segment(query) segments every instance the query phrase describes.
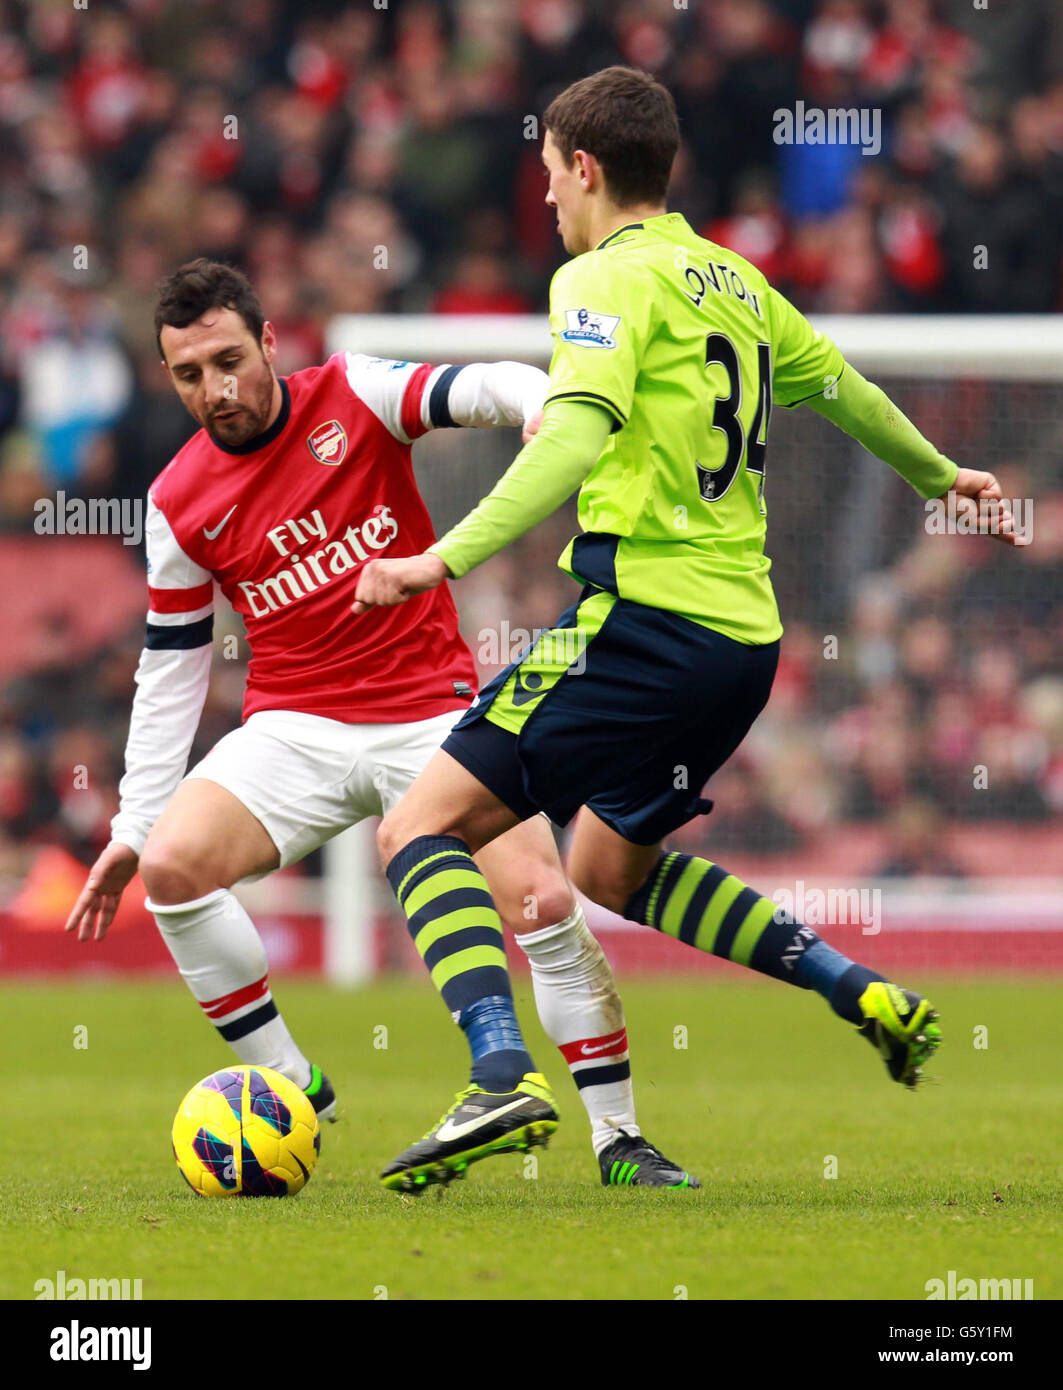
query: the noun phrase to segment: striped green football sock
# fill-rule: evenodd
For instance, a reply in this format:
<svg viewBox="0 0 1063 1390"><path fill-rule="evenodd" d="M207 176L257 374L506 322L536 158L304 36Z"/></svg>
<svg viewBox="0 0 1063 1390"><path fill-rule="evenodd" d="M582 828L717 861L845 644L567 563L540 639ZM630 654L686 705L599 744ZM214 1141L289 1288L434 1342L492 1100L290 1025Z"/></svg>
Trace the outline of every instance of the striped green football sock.
<svg viewBox="0 0 1063 1390"><path fill-rule="evenodd" d="M407 919L411 935L452 1016L466 1034L473 1057L472 1081L491 1092L512 1090L535 1067L525 1047L513 1007L501 922L485 881L474 862L465 842L454 836L421 836L410 842L390 862L386 872Z"/></svg>
<svg viewBox="0 0 1063 1390"><path fill-rule="evenodd" d="M803 954L820 939L816 933L779 909L777 904L749 887L714 862L675 852L662 854L642 887L629 900L624 911L628 919L641 922L700 950L782 980L806 987L796 971Z"/></svg>

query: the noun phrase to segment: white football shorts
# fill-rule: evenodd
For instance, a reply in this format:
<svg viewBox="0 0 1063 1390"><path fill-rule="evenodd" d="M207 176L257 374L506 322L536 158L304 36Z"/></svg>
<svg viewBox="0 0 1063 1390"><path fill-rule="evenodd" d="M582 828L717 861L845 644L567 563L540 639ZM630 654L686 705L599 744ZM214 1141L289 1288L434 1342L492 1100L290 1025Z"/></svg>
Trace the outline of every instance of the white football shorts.
<svg viewBox="0 0 1063 1390"><path fill-rule="evenodd" d="M349 724L297 711L262 711L254 714L240 727L226 734L186 776L211 780L235 795L264 826L279 851L281 868L296 862L349 826L367 817L383 815L400 800L463 713L460 709L420 721L394 724Z"/></svg>

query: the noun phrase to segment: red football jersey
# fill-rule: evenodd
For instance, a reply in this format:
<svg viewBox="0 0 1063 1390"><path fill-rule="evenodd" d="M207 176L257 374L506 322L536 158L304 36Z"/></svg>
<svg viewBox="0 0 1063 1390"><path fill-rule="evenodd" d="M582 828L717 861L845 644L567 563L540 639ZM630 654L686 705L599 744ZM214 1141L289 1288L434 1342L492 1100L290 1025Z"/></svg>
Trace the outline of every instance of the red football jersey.
<svg viewBox="0 0 1063 1390"><path fill-rule="evenodd" d="M325 363L282 379L283 405L275 424L247 445L231 448L216 442L201 428L174 458L150 488L147 530L150 596L147 646L189 648L210 640L213 580L244 619L251 652L243 716L270 709L301 711L351 723L388 723L420 720L467 706L476 689L474 660L458 632L457 612L446 584L394 607L376 608L357 618L351 611L360 570L370 558L421 554L436 538L413 475L410 444L432 426L431 404L456 370L339 353Z"/></svg>

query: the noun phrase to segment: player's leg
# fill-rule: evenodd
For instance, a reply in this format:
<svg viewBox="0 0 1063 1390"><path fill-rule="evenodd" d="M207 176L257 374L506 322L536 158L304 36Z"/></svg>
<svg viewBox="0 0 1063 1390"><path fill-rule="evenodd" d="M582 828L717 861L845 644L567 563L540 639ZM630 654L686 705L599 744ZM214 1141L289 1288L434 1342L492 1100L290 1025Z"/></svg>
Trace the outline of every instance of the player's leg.
<svg viewBox="0 0 1063 1390"><path fill-rule="evenodd" d="M659 842L649 845L632 843L587 806L583 808L576 823L568 859L568 870L578 888L603 906L696 948L801 987L819 988L839 1015L855 1023L861 1021L858 1000L869 983L884 977L849 960L783 911L774 903L714 862L684 853L663 851ZM824 963L819 970L808 967L818 959Z"/></svg>
<svg viewBox="0 0 1063 1390"><path fill-rule="evenodd" d="M513 930L530 961L537 1006L544 1029L569 1062L591 1122L594 1148L597 1155L616 1137L618 1125L638 1137L622 1006L610 966L588 928L564 873L548 821L536 814L489 842L473 858L483 874L501 920ZM398 807L453 726L453 717L443 717L381 731L373 746L374 776L386 808ZM490 1039L496 1014L507 1015L511 1001L486 995L456 1017L468 1034L474 1055ZM676 1185L685 1180L696 1185L683 1170L664 1160L643 1166L642 1185ZM388 818L387 829L403 835L399 814ZM402 803L407 815L416 802Z"/></svg>
<svg viewBox="0 0 1063 1390"><path fill-rule="evenodd" d="M402 798L387 811L378 830L377 841L381 860L417 947L443 1000L466 1034L472 1053L471 1082L493 1092L509 1092L532 1067L513 1009L511 987L506 965L501 919L472 853L515 825L519 818L455 761L437 749ZM490 1026L481 1027L481 1015L490 1019Z"/></svg>
<svg viewBox="0 0 1063 1390"><path fill-rule="evenodd" d="M242 1062L273 1067L305 1089L321 1119L336 1119L336 1097L328 1077L299 1048L273 998L264 947L253 920L231 890L233 884L296 861L352 820L341 793L353 756L341 743L351 733L346 726L306 716L272 712L254 717L221 740L180 785L149 836L138 867L148 892L148 904L179 970L206 1015Z"/></svg>
<svg viewBox="0 0 1063 1390"><path fill-rule="evenodd" d="M937 1016L928 1001L910 991L900 990L875 970L853 961L716 863L688 854L662 852L660 842L648 845L631 842L585 806L576 825L567 866L574 883L591 899L631 920L641 922L694 947L822 995L840 1017L857 1026L883 1056L893 1079L913 1087L917 1083L921 1068L939 1042Z"/></svg>
<svg viewBox="0 0 1063 1390"><path fill-rule="evenodd" d="M385 1187L417 1193L429 1184L461 1177L470 1164L489 1156L546 1143L557 1125L557 1110L547 1080L536 1070L525 1044L515 1012L500 919L484 877L471 855L521 820L449 755L437 750L403 799L385 815L377 834L381 858L416 945L446 1005L466 1036L471 1052L471 1081L431 1131L396 1157L381 1176Z"/></svg>
<svg viewBox="0 0 1063 1390"><path fill-rule="evenodd" d="M335 1105L330 1086L300 1050L273 1000L264 948L251 917L230 889L240 879L269 872L279 864L278 850L261 824L232 793L216 783L198 778L181 784L150 835L138 866L148 892L148 906L184 980L206 1016L243 1063L273 1067L311 1094L323 1111Z"/></svg>
<svg viewBox="0 0 1063 1390"><path fill-rule="evenodd" d="M576 796L593 812L578 826L571 870L577 886L625 915L657 926L684 941L806 988L818 989L882 1051L893 1079L912 1085L938 1037L929 1003L896 988L872 970L851 961L719 866L685 855L661 855L658 844L672 831L712 806L696 793L732 754L768 701L778 658L778 644L747 645L672 614L587 589L575 609L537 643L547 660L526 660L488 687L493 697L469 729L459 725L443 747L482 773L512 806L522 794L563 823L574 813ZM506 779L495 767L510 768L516 761L519 777ZM602 833L612 827L615 843Z"/></svg>
<svg viewBox="0 0 1063 1390"><path fill-rule="evenodd" d="M671 665L661 661L656 635L630 631L633 606L590 586L575 605L519 659L492 681L457 724L399 805L387 814L377 835L381 856L418 946L449 1007L466 1032L473 1050L474 1082L490 1068L489 1086L512 1084L527 1056L514 1016L497 909L471 857L515 825L544 810L558 824L566 824L582 803L605 787L621 783L671 727L674 692L691 690L681 651ZM485 1035L477 1027L479 1011L494 1007L484 1001L497 994L500 999L497 1026ZM425 1142L431 1146L454 1131L446 1121ZM633 671L631 657L642 638L646 661ZM396 1162L405 1164L420 1148L416 1146ZM616 642L606 635L612 627L619 633ZM488 1039L493 1052L482 1055Z"/></svg>
<svg viewBox="0 0 1063 1390"><path fill-rule="evenodd" d="M484 847L474 858L485 876L503 924L509 926L529 960L537 1010L546 1035L558 1047L569 1066L590 1119L595 1154L607 1146L620 1126L638 1134L623 1008L610 965L588 927L563 870L547 819L535 815Z"/></svg>
<svg viewBox="0 0 1063 1390"><path fill-rule="evenodd" d="M631 756L633 741L622 719L613 721L604 759L598 747L585 748L585 731L594 728L593 710L616 689L615 671L606 671L603 683L575 678L574 671L587 669L580 655L602 629L616 601L610 594L588 593L528 653L492 681L457 724L399 804L386 815L377 834L381 857L422 956L453 1015L466 1032L473 1054L473 1084L488 1090L514 1086L530 1064L514 1013L497 908L471 856L542 809L563 825L594 787L594 770ZM589 684L588 709L564 710L561 727L551 720L535 746L545 751L540 794L534 795L526 784L527 765L520 749L532 724L541 723L544 697ZM492 1029L479 1028L480 1012L492 1014Z"/></svg>
<svg viewBox="0 0 1063 1390"><path fill-rule="evenodd" d="M604 1183L658 1187L699 1187L700 1181L643 1139L637 1120L623 1007L613 971L600 945L587 926L583 912L564 873L548 820L541 815L532 817L485 846L475 858L485 876L504 925L509 926L529 961L537 1011L545 1032L566 1060L591 1124L592 1144Z"/></svg>

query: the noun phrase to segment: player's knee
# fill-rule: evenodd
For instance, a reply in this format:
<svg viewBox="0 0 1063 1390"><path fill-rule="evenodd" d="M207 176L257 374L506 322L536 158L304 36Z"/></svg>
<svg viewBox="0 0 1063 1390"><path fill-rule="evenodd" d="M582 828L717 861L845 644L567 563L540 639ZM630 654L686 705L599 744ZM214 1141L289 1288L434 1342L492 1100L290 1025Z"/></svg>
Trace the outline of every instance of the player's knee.
<svg viewBox="0 0 1063 1390"><path fill-rule="evenodd" d="M399 807L385 814L378 827L376 837L378 852L381 864L386 869L391 860L411 839L408 828L403 825Z"/></svg>
<svg viewBox="0 0 1063 1390"><path fill-rule="evenodd" d="M378 826L376 841L381 864L386 868L392 859L411 842L424 836L454 836L460 839L465 839L461 825L445 817L431 816L427 818L416 809L408 810L405 801L401 801L385 815Z"/></svg>
<svg viewBox="0 0 1063 1390"><path fill-rule="evenodd" d="M192 901L209 893L221 885L214 881L190 848L164 841L154 845L150 838L139 860L139 872L150 900L161 905L171 905Z"/></svg>
<svg viewBox="0 0 1063 1390"><path fill-rule="evenodd" d="M569 865L569 871L576 887L590 900L607 909L622 915L627 903L642 883L642 878L628 867L600 865L585 861Z"/></svg>
<svg viewBox="0 0 1063 1390"><path fill-rule="evenodd" d="M574 895L568 882L560 873L547 871L540 877L533 876L520 885L522 891L517 902L507 905L502 917L515 933L534 932L565 920L573 911L576 905Z"/></svg>
<svg viewBox="0 0 1063 1390"><path fill-rule="evenodd" d="M575 898L567 879L557 872L541 878L533 878L524 885L517 922L510 923L514 931L538 931L545 927L551 927L569 917L575 907Z"/></svg>

